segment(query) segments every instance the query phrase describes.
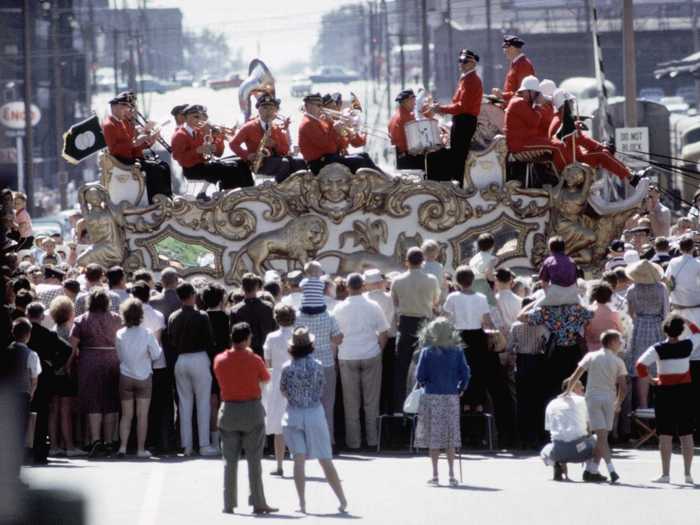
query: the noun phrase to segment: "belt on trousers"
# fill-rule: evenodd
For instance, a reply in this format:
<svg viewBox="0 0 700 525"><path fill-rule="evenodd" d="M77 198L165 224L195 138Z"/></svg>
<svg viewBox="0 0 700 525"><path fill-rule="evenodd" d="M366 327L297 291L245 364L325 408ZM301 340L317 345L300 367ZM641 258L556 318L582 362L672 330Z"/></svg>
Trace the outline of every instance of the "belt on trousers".
<svg viewBox="0 0 700 525"><path fill-rule="evenodd" d="M683 305L679 305L671 303L671 307L674 309L678 310L691 309L696 308L700 308L700 305L687 306Z"/></svg>

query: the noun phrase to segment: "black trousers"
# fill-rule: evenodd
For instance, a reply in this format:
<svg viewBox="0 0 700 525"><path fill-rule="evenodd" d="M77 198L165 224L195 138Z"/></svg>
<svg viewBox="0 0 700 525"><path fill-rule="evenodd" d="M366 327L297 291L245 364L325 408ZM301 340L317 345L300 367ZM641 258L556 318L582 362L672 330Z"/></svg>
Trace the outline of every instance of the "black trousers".
<svg viewBox="0 0 700 525"><path fill-rule="evenodd" d="M346 166L354 173L361 168L369 168L380 171L378 167L376 166L367 153L358 153L360 154L345 155L333 154L325 156L313 161L308 162L309 169L316 175L325 166L335 162L340 163Z"/></svg>
<svg viewBox="0 0 700 525"><path fill-rule="evenodd" d="M31 404L31 411L37 414L34 438L33 447L33 457L34 463L41 464L47 461L50 446L49 437L49 416L51 400L52 396L48 385L41 385L41 380Z"/></svg>
<svg viewBox="0 0 700 525"><path fill-rule="evenodd" d="M543 386L546 375L544 354L517 354L516 379L517 418L519 435L522 442L531 445L539 445L544 442L545 390Z"/></svg>
<svg viewBox="0 0 700 525"><path fill-rule="evenodd" d="M394 377L394 396L393 411L398 412L402 411L404 402L407 395L407 376L413 354L417 348L418 340L417 335L421 325L428 319L419 317L400 316L396 341L394 368L395 372Z"/></svg>
<svg viewBox="0 0 700 525"><path fill-rule="evenodd" d="M561 392L561 387L563 380L569 377L575 371L582 356L582 351L580 346L578 344L567 346L559 346L555 347L551 354L546 360L545 368L547 380L544 384L547 389L545 392L545 404L558 396Z"/></svg>
<svg viewBox="0 0 700 525"><path fill-rule="evenodd" d="M452 116L452 125L450 139L450 144L452 175L451 179L457 181L462 187L464 175L465 165L469 153L471 141L477 126L477 116L462 114Z"/></svg>
<svg viewBox="0 0 700 525"><path fill-rule="evenodd" d="M292 174L297 171L306 169L306 163L303 159L290 156L275 156L266 157L263 161L259 171L261 174L274 176L277 183L281 183Z"/></svg>
<svg viewBox="0 0 700 525"><path fill-rule="evenodd" d="M167 162L142 158L139 158L139 162L146 177L146 189L149 204L153 202L153 197L159 193L172 198L171 170ZM114 157L121 162L128 165L134 164L134 160L118 157Z"/></svg>
<svg viewBox="0 0 700 525"><path fill-rule="evenodd" d="M147 442L150 447L154 447L160 452L173 452L176 448L176 435L174 421L174 401L173 397L174 381L173 370L166 367L161 369L154 369L152 377L152 394L149 412L149 420Z"/></svg>
<svg viewBox="0 0 700 525"><path fill-rule="evenodd" d="M515 438L515 407L508 384L506 369L501 365L498 354L488 350L488 343L485 331L480 330L463 330L460 334L465 345L465 356L471 371L471 377L469 385L462 398L463 404L473 407L485 404L489 396L492 402L500 446L510 446Z"/></svg>
<svg viewBox="0 0 700 525"><path fill-rule="evenodd" d="M395 364L395 357L396 339L392 336L387 342L382 352L382 374L380 396L380 414L390 414L394 412L393 407L394 386Z"/></svg>
<svg viewBox="0 0 700 525"><path fill-rule="evenodd" d="M221 190L249 187L254 185L253 178L248 164L240 159L231 159L226 161L217 160L206 163L202 163L188 168L183 168L183 175L188 180L203 180L212 183L218 183Z"/></svg>
<svg viewBox="0 0 700 525"><path fill-rule="evenodd" d="M696 440L700 440L700 361L696 360L690 360L690 369L692 381L691 386L692 386L693 398L694 401L691 405L694 412L694 420L695 436Z"/></svg>

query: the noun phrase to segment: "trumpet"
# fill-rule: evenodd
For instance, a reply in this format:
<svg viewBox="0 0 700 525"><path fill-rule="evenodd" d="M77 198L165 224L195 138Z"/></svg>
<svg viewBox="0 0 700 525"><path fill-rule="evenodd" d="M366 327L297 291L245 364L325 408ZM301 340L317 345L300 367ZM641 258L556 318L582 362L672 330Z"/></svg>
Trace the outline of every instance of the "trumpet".
<svg viewBox="0 0 700 525"><path fill-rule="evenodd" d="M222 135L226 139L232 139L235 135L237 131L237 126L232 127L228 127L219 125L210 125L212 135L218 135L218 134Z"/></svg>
<svg viewBox="0 0 700 525"><path fill-rule="evenodd" d="M361 110L357 109L353 109L341 111L334 110L322 107L321 112L326 118L332 121L341 123L341 127L339 131L343 136L350 136L362 133L375 137L387 140L391 140L389 134L382 130L362 124L361 119Z"/></svg>

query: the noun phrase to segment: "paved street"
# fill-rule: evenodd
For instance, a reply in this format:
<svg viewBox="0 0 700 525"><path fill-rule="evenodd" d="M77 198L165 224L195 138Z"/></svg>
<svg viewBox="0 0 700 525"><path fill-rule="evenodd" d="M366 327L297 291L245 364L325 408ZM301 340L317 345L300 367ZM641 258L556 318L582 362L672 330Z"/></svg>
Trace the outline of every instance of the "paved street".
<svg viewBox="0 0 700 525"><path fill-rule="evenodd" d="M307 509L311 515L305 517L294 512L297 502L289 462L284 480L268 476L274 465L267 459L263 465L265 487L269 503L280 508L280 513L268 519L299 520L303 523L333 523L340 519L360 519L367 523L400 524L464 523L537 525L563 523L569 525L603 523L646 525L698 524L699 491L682 485L682 468L680 455L673 456L671 485L661 486L649 482L659 474L658 454L651 450L641 451L623 451L616 456L616 467L622 478L619 486L551 482L551 473L536 456L486 455L466 455L463 460L464 485L456 489L446 487L446 465L442 463L442 487L429 487L424 483L430 476L429 459L423 456L343 456L336 462L349 502L349 515L336 514L336 501L317 463L308 463ZM61 487L81 492L87 500L88 523L92 525L213 524L252 522L255 518L245 504L236 516L220 514L222 467L220 460L108 461L54 460L49 467L24 469L24 478L35 488ZM245 501L247 493L246 467L242 464L239 474L242 483L238 499ZM580 480L581 467L572 464L570 471L574 479ZM695 467L695 477L700 481L700 467Z"/></svg>

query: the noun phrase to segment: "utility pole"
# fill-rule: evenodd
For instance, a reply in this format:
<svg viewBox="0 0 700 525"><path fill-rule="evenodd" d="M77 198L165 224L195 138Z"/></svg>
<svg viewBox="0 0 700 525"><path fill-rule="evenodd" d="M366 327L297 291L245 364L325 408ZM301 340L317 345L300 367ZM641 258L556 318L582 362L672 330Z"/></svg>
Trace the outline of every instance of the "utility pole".
<svg viewBox="0 0 700 525"><path fill-rule="evenodd" d="M430 40L428 30L429 30L427 20L427 0L421 0L421 9L420 13L421 19L422 54L422 79L425 90L430 90L430 48L429 50Z"/></svg>
<svg viewBox="0 0 700 525"><path fill-rule="evenodd" d="M32 62L31 58L32 50L32 18L30 14L30 8L31 0L24 0L23 5L24 29L24 84L23 88L24 94L25 127L24 132L24 159L25 163L24 174L24 186L27 196L27 205L28 211L31 215L34 210L34 186L33 135L31 109L32 103Z"/></svg>
<svg viewBox="0 0 700 525"><path fill-rule="evenodd" d="M698 16L697 11L696 4L694 0L688 0L689 7L691 16L691 25L693 41L693 51L696 52L700 51L700 37L698 29ZM696 94L697 100L700 101L700 79L696 78L695 80Z"/></svg>
<svg viewBox="0 0 700 525"><path fill-rule="evenodd" d="M400 76L401 90L405 90L405 59L404 52L405 36L402 28L399 34L399 49L400 71Z"/></svg>
<svg viewBox="0 0 700 525"><path fill-rule="evenodd" d="M61 67L61 46L59 38L60 23L59 10L58 5L51 6L51 28L52 52L52 68L54 99L55 132L56 148L57 153L56 160L56 165L58 180L61 210L67 208L67 193L66 189L68 176L62 157L62 136L64 128L64 98L63 81Z"/></svg>
<svg viewBox="0 0 700 525"><path fill-rule="evenodd" d="M625 127L637 127L637 106L636 101L637 97L636 80L636 59L635 46L634 23L633 0L623 0L623 61L624 83L625 107Z"/></svg>
<svg viewBox="0 0 700 525"><path fill-rule="evenodd" d="M128 89L138 91L136 84L136 70L135 59L134 40L134 36L130 27L128 35L129 44L129 57L128 80Z"/></svg>
<svg viewBox="0 0 700 525"><path fill-rule="evenodd" d="M384 16L384 29L386 57L386 78L387 112L387 118L390 119L392 111L391 96L391 73L392 75L391 66L391 42L389 30L389 19L388 8L386 0L382 0L382 5Z"/></svg>
<svg viewBox="0 0 700 525"><path fill-rule="evenodd" d="M485 85L489 91L493 86L493 73L494 69L493 64L494 61L492 45L492 37L491 33L492 27L491 0L485 0L486 26L486 53L484 71L483 69Z"/></svg>
<svg viewBox="0 0 700 525"><path fill-rule="evenodd" d="M454 89L455 76L454 65L454 56L453 35L452 12L452 4L451 0L447 0L446 9L446 19L448 26L448 60L449 66L448 75L451 90Z"/></svg>
<svg viewBox="0 0 700 525"><path fill-rule="evenodd" d="M118 74L119 69L118 56L119 33L116 28L112 30L113 42L113 57L114 79L114 90L115 96L119 93Z"/></svg>

